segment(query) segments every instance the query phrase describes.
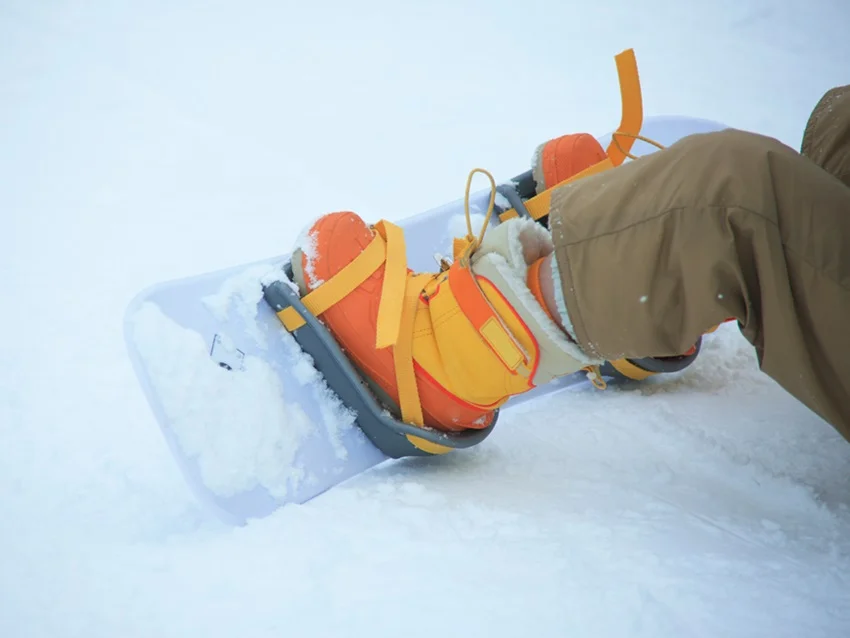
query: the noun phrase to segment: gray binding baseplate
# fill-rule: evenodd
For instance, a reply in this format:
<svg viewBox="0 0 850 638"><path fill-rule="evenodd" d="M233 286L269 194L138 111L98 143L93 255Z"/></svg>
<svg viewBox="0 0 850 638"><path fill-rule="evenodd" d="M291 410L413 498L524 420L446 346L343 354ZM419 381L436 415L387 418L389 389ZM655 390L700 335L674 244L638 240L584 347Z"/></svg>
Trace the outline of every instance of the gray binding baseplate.
<svg viewBox="0 0 850 638"><path fill-rule="evenodd" d="M338 396L345 405L356 413L356 422L369 440L385 454L393 459L408 456L432 456L432 452L425 451L415 446L406 435L412 435L433 444L453 449L469 448L483 441L492 431L498 418L498 410L488 428L451 432L444 432L408 424L394 418L385 408L380 405L372 392L322 323L304 306L295 290L279 281L264 287L264 299L276 313L292 305L306 323L291 333L301 348L312 357L314 366L323 376L327 384ZM288 278L292 279L291 265L287 263L283 268Z"/></svg>
<svg viewBox="0 0 850 638"><path fill-rule="evenodd" d="M525 205L525 201L519 194L515 188L507 184L501 184L497 186L497 191L504 196L520 217L524 217L530 219L532 218Z"/></svg>

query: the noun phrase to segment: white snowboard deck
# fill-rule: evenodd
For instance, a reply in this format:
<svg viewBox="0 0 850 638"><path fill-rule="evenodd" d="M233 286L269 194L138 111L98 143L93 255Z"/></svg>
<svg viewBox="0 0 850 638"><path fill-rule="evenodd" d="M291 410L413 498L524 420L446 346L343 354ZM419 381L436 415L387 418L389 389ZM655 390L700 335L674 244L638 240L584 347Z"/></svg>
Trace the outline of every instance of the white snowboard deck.
<svg viewBox="0 0 850 638"><path fill-rule="evenodd" d="M128 307L125 320L125 336L129 355L147 399L178 464L197 495L225 521L236 524L267 515L286 503L303 503L342 481L387 459L356 427L353 416L338 404L263 298L261 284L267 276L280 276L280 267L289 259L287 254L228 269L155 285L141 292ZM406 231L408 264L417 271L436 270L435 254L450 255L452 238L466 232L462 198L397 223ZM645 118L642 134L667 146L686 135L719 130L726 126L712 121L676 116ZM576 374L512 400L506 407L584 380ZM487 209L489 189L471 195L471 211L480 217ZM655 148L638 140L632 150L637 156L653 152ZM598 138L606 148L611 134ZM366 210L359 213L372 223Z"/></svg>

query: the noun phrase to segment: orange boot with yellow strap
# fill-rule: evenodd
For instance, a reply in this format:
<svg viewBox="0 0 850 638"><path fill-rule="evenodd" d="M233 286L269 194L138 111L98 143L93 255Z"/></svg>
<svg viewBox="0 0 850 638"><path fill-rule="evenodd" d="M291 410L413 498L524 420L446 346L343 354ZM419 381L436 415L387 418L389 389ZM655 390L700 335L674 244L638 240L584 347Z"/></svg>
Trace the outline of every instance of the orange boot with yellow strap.
<svg viewBox="0 0 850 638"><path fill-rule="evenodd" d="M437 273L415 273L406 267L404 236L400 228L384 220L371 227L351 211L323 215L307 232L305 244L293 253L293 277L307 306L311 306L386 408L406 423L448 431L487 428L496 410L513 396L598 362L589 360L543 311L526 284L528 264L554 251L548 231L530 220L513 220L469 241L451 265Z"/></svg>
<svg viewBox="0 0 850 638"><path fill-rule="evenodd" d="M528 267L554 251L549 232L525 211L523 220L509 210L500 213L500 225L488 229L497 191L495 182L486 170L492 187L487 219L477 238L471 227L468 203L473 170L466 187L468 236L455 242L454 261L434 273L414 273L407 266L404 234L400 228L384 220L371 226L352 211L324 215L311 226L291 258L292 278L297 285L304 311L318 318L380 403L404 424L451 433L490 428L497 410L512 397L582 369L597 369L602 362L589 359L557 324L538 299L537 270ZM585 135L556 143L558 151L545 171L550 179L570 173L591 173L620 164L625 158L613 145L606 155L591 137ZM616 57L625 113L619 130L638 133L642 117L636 67L631 50ZM293 306L278 312L286 329L296 332L306 319Z"/></svg>

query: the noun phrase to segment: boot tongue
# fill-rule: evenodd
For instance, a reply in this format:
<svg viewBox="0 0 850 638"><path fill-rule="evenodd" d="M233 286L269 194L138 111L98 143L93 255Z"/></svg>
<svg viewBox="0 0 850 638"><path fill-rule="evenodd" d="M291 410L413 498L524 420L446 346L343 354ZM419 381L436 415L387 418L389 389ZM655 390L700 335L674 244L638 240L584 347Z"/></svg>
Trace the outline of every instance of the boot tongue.
<svg viewBox="0 0 850 638"><path fill-rule="evenodd" d="M518 277L525 279L527 266L552 252L553 246L550 233L542 226L533 220L524 218L516 218L507 221L488 231L473 260L487 254L495 253L501 256Z"/></svg>

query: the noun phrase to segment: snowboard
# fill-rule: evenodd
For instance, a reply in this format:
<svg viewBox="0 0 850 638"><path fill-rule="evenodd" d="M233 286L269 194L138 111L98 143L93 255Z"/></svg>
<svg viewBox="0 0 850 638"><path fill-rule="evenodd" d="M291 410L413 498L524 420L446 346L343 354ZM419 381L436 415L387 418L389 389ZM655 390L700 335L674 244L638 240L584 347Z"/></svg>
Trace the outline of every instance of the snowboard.
<svg viewBox="0 0 850 638"><path fill-rule="evenodd" d="M332 487L391 458L371 441L358 425L358 413L331 390L313 359L284 327L263 294L270 284L296 290L284 268L290 257L289 253L222 270L154 285L140 292L129 304L124 319L124 335L128 354L142 389L168 445L189 486L209 509L225 522L237 525L268 515L287 503L303 504ZM451 254L452 239L467 234L463 198L395 222L405 230L408 265L415 271L437 271L442 254ZM641 134L666 146L687 135L726 129L722 123L683 116L645 117ZM501 410L510 410L512 406L587 380L579 372L512 399ZM470 209L475 233L481 227L490 197L489 189L470 194ZM631 151L638 156L657 151L654 146L638 140ZM500 193L496 205L505 210L512 207ZM598 138L604 149L611 139L611 133ZM497 214L492 216L491 226L499 223Z"/></svg>

